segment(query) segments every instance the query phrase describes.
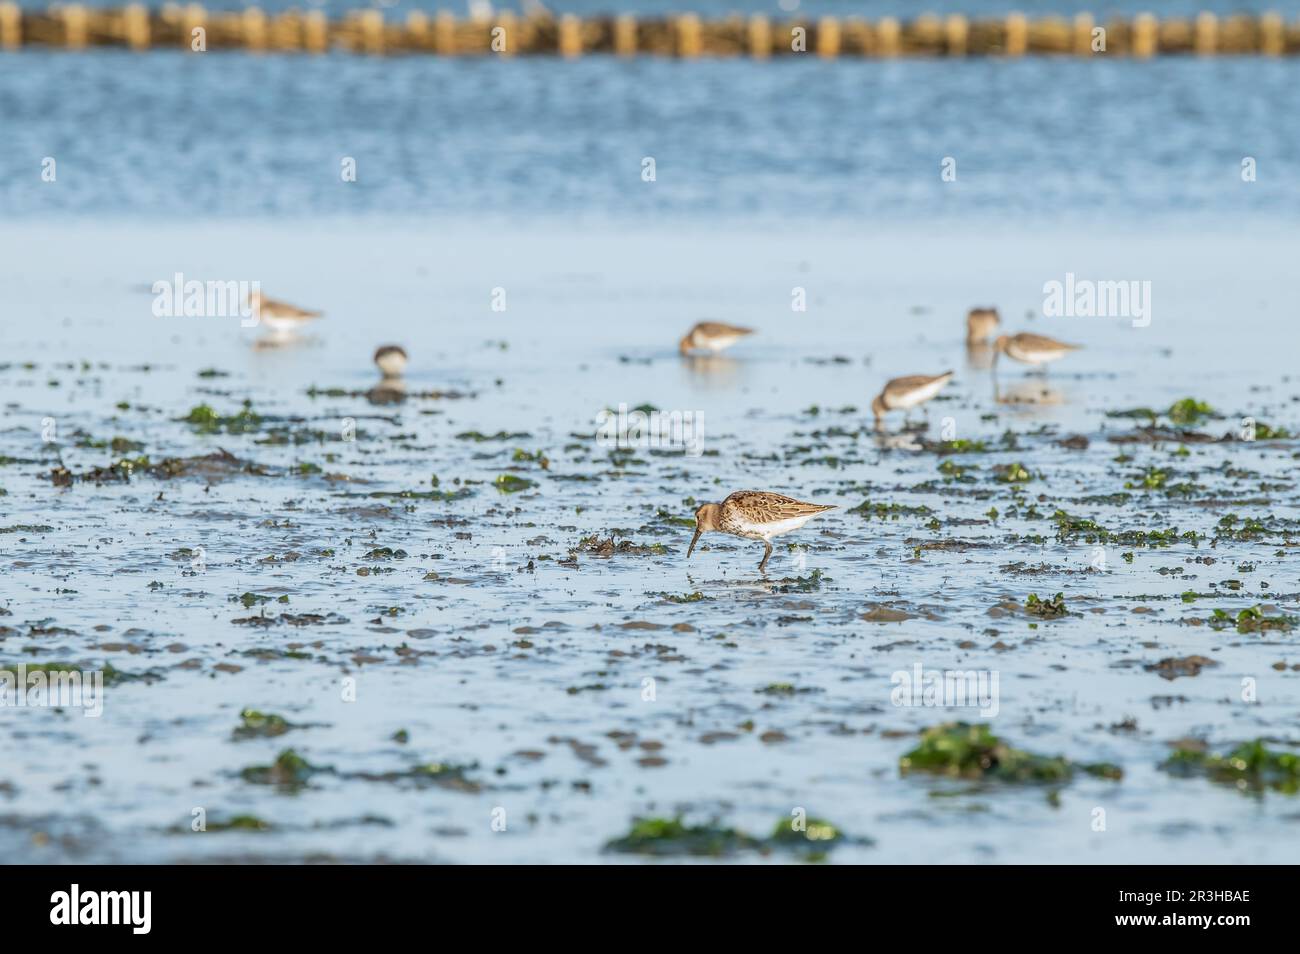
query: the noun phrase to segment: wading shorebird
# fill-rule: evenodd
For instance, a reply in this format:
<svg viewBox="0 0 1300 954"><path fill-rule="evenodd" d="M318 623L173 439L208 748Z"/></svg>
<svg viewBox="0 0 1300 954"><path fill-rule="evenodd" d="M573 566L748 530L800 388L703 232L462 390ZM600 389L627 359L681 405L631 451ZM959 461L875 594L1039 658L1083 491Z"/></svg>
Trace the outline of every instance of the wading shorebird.
<svg viewBox="0 0 1300 954"><path fill-rule="evenodd" d="M988 307L977 307L970 310L967 317L967 345L985 344L995 334L1000 323L1000 317L996 308Z"/></svg>
<svg viewBox="0 0 1300 954"><path fill-rule="evenodd" d="M305 327L308 322L322 316L322 312L303 309L288 303L266 297L259 291L250 292L248 304L261 323L274 332L281 333L296 332Z"/></svg>
<svg viewBox="0 0 1300 954"><path fill-rule="evenodd" d="M752 329L715 322L699 322L678 342L681 354L686 355L695 350L701 350L716 354L742 338L754 333Z"/></svg>
<svg viewBox="0 0 1300 954"><path fill-rule="evenodd" d="M994 344L994 368L996 372L996 359L998 354L1005 354L1016 361L1038 367L1060 359L1072 351L1077 350L1082 346L1062 342L1049 337L1031 333L1019 333L1013 336L999 335Z"/></svg>
<svg viewBox="0 0 1300 954"><path fill-rule="evenodd" d="M387 379L400 378L404 372L407 365L407 355L402 347L395 345L385 345L378 348L374 355L374 362L380 370L383 377Z"/></svg>
<svg viewBox="0 0 1300 954"><path fill-rule="evenodd" d="M884 416L888 411L900 410L907 411L933 398L951 379L954 372L948 371L938 375L914 375L896 378L887 382L878 396L873 399L871 407L874 416L877 429L881 428Z"/></svg>
<svg viewBox="0 0 1300 954"><path fill-rule="evenodd" d="M803 502L776 493L755 491L740 491L731 494L720 503L706 503L695 510L696 528L687 553L688 560L701 535L709 531L721 532L749 539L763 541L766 550L758 568L763 572L772 553L771 538L798 529L811 518L836 507Z"/></svg>

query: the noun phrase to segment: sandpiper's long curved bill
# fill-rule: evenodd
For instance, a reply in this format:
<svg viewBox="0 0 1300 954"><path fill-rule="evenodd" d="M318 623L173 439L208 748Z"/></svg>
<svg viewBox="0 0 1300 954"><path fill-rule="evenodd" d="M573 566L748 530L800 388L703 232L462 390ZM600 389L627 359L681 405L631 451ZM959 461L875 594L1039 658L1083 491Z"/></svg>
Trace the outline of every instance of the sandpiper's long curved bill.
<svg viewBox="0 0 1300 954"><path fill-rule="evenodd" d="M688 549L687 557L689 559L698 540L702 534L703 529L697 525L696 529Z"/></svg>

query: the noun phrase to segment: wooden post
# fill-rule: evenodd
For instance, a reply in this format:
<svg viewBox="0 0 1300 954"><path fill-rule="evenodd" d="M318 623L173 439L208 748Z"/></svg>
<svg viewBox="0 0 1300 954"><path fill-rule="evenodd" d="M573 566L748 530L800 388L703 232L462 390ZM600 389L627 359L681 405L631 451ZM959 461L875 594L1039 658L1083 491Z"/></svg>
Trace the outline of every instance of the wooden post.
<svg viewBox="0 0 1300 954"><path fill-rule="evenodd" d="M302 25L304 49L312 53L325 53L328 48L328 22L323 12L318 10L305 12Z"/></svg>
<svg viewBox="0 0 1300 954"><path fill-rule="evenodd" d="M1259 23L1259 49L1262 54L1269 56L1281 56L1285 51L1285 30L1282 16L1275 12L1267 12L1261 16Z"/></svg>
<svg viewBox="0 0 1300 954"><path fill-rule="evenodd" d="M146 7L137 3L132 3L123 9L123 26L126 42L129 48L136 51L148 49L150 42L150 28L149 13Z"/></svg>
<svg viewBox="0 0 1300 954"><path fill-rule="evenodd" d="M637 51L638 37L636 17L631 14L621 14L614 20L614 48L617 55L622 56L634 56Z"/></svg>
<svg viewBox="0 0 1300 954"><path fill-rule="evenodd" d="M434 44L436 52L440 55L456 55L456 26L454 18L447 10L439 10L435 16L434 21Z"/></svg>
<svg viewBox="0 0 1300 954"><path fill-rule="evenodd" d="M1073 20L1073 41L1072 46L1075 55L1086 56L1092 55L1092 32L1095 27L1095 21L1090 13L1080 13Z"/></svg>
<svg viewBox="0 0 1300 954"><path fill-rule="evenodd" d="M1158 46L1158 23L1153 15L1144 13L1136 16L1133 23L1132 38L1132 51L1134 56L1140 58L1149 58L1157 52Z"/></svg>
<svg viewBox="0 0 1300 954"><path fill-rule="evenodd" d="M1193 44L1194 52L1198 55L1211 55L1216 52L1217 46L1218 20L1214 13L1202 12L1196 18L1195 22Z"/></svg>
<svg viewBox="0 0 1300 954"><path fill-rule="evenodd" d="M841 46L841 33L839 21L835 18L827 16L820 19L818 23L816 40L817 44L816 51L819 56L826 58L835 58L840 54Z"/></svg>
<svg viewBox="0 0 1300 954"><path fill-rule="evenodd" d="M1019 13L1012 13L1007 16L1005 28L1006 32L1005 51L1008 56L1022 56L1026 53L1028 45L1028 24L1024 15Z"/></svg>
<svg viewBox="0 0 1300 954"><path fill-rule="evenodd" d="M241 16L243 37L246 48L250 50L260 51L266 49L266 34L267 18L265 13L257 8L247 8Z"/></svg>
<svg viewBox="0 0 1300 954"><path fill-rule="evenodd" d="M70 49L83 49L87 45L88 29L88 12L85 7L79 4L74 4L63 8L61 12L64 29L64 45Z"/></svg>
<svg viewBox="0 0 1300 954"><path fill-rule="evenodd" d="M581 26L581 21L576 15L566 14L560 17L558 25L558 47L560 55L567 58L572 58L580 56L583 48Z"/></svg>
<svg viewBox="0 0 1300 954"><path fill-rule="evenodd" d="M688 13L679 15L675 20L676 50L678 56L685 58L698 58L702 53L702 32L700 18L695 14Z"/></svg>
<svg viewBox="0 0 1300 954"><path fill-rule="evenodd" d="M964 16L956 14L949 16L945 22L945 28L947 52L949 56L962 57L967 54L969 31L967 20Z"/></svg>
<svg viewBox="0 0 1300 954"><path fill-rule="evenodd" d="M892 17L884 17L878 22L876 34L878 54L883 57L894 57L899 55L901 51L901 27L899 21Z"/></svg>
<svg viewBox="0 0 1300 954"><path fill-rule="evenodd" d="M362 47L365 52L372 55L383 55L385 45L383 11L376 9L367 9L359 13L358 17L360 30L362 38Z"/></svg>
<svg viewBox="0 0 1300 954"><path fill-rule="evenodd" d="M488 45L489 52L504 56L511 56L517 51L521 36L514 12L508 11L503 11L496 16L496 21L489 30ZM498 28L502 31L500 35L500 42L498 43L497 37L493 35Z"/></svg>
<svg viewBox="0 0 1300 954"><path fill-rule="evenodd" d="M761 60L770 57L772 50L772 35L770 21L765 15L757 14L750 17L747 28L747 36L750 55Z"/></svg>
<svg viewBox="0 0 1300 954"><path fill-rule="evenodd" d="M200 5L196 3L187 5L182 12L181 21L182 32L181 43L188 50L193 51L194 29L205 28L207 16L206 10Z"/></svg>
<svg viewBox="0 0 1300 954"><path fill-rule="evenodd" d="M535 51L538 39L564 57L581 56L586 45L627 58L645 50L688 58L743 51L758 59L780 52L775 33L787 27L812 30L815 55L831 59L849 53L894 57L906 54L963 57L998 49L1012 58L1036 51L1092 55L1097 22L1091 14L1029 19L1020 12L1009 13L1001 20L952 14L942 17L918 15L903 23L891 16L870 24L856 17L821 16L814 24L805 19L775 24L764 14L704 20L695 13L669 14L642 23L632 14L585 18L569 13L554 21L548 13L526 19L507 11L493 17L480 1L469 18L459 20L445 10L431 16L417 11L407 15L404 27L390 26L379 9L358 9L341 24L330 22L320 10L303 13L292 10L272 18L257 7L217 15L217 45L240 46L253 51L270 49L328 51L333 36L351 50L371 54L408 49L435 50L444 56L483 51L484 31L496 32L497 52L509 55ZM207 12L196 2L183 7L167 0L155 12L142 0L106 0L125 4L120 7L86 7L86 0L51 7L47 13L24 12L14 0L0 0L0 49L17 49L27 40L79 50L94 44L123 45L137 51L148 49L163 36L169 44L179 28L182 42L191 48L195 29L206 26ZM1194 16L1159 19L1149 12L1106 23L1120 50L1140 59L1190 50L1201 57L1218 53L1281 56L1299 53L1300 24L1289 24L1276 12L1220 16L1204 11Z"/></svg>
<svg viewBox="0 0 1300 954"><path fill-rule="evenodd" d="M0 47L9 50L17 49L22 44L22 16L21 9L13 2L0 3Z"/></svg>

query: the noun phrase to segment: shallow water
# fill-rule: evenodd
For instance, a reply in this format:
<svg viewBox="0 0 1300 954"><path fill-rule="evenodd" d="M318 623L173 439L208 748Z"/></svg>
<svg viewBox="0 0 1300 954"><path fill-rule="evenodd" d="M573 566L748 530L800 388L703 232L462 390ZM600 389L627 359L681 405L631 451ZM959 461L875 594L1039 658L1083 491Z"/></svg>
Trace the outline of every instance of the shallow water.
<svg viewBox="0 0 1300 954"><path fill-rule="evenodd" d="M852 222L869 233L883 224L1018 224L1040 230L1064 220L1101 225L1178 221L1202 228L1207 218L1239 228L1300 218L1300 123L1295 122L1300 57L1127 60L1056 58L873 61L621 60L615 57L476 59L266 56L98 51L77 55L29 50L0 58L0 206L7 218L162 217L216 218L433 216L496 221L680 221L685 228L718 217L782 231L794 223ZM642 181L646 158L655 160L655 181ZM1242 182L1245 159L1255 163L1255 181ZM355 182L342 181L346 160L355 161ZM55 162L56 182L42 178L47 158ZM947 158L956 180L941 178Z"/></svg>
<svg viewBox="0 0 1300 954"><path fill-rule="evenodd" d="M688 230L660 225L374 221L294 221L31 223L4 232L0 454L0 550L0 661L64 661L152 677L107 687L103 718L47 709L5 710L0 745L0 855L32 861L267 860L596 861L635 817L678 814L765 834L799 807L875 844L836 847L832 861L1261 862L1289 860L1297 801L1159 772L1171 740L1197 734L1219 752L1244 739L1295 740L1300 699L1294 631L1243 632L1204 624L1214 609L1294 605L1294 441L1115 443L1142 424L1104 412L1198 397L1222 413L1197 429L1237 434L1242 416L1295 429L1298 394L1285 341L1294 234L1282 229L1053 231L801 225L766 233L738 222ZM1061 787L961 784L898 771L919 730L974 711L893 705L891 674L916 666L999 672L998 735L1031 751L1120 765L1121 782L1081 777ZM262 280L267 293L328 310L307 339L268 349L235 318L154 318L149 285L174 273ZM760 546L714 535L686 561L692 504L753 486L841 507L780 542L766 578L756 572ZM868 403L885 377L954 368L958 376L929 412L931 442L949 417L955 439L986 442L986 452L940 455L907 435L870 433ZM996 301L1006 322L1085 345L1040 379L1004 363L997 380L961 344L965 308ZM1039 316L1043 282L1066 273L1152 281L1152 323ZM669 449L612 450L595 441L597 413L621 403L703 413L702 456ZM266 471L52 484L58 463L78 476L123 456L186 457L223 450ZM682 360L674 339L700 318L747 322L761 332L715 363ZM1167 546L1101 545L1057 530L1056 509L1120 532L1172 528L1202 535ZM371 404L372 348L391 339L412 354L404 403ZM239 776L290 747L325 771L292 793ZM246 399L262 421L249 433L202 434L180 419L199 403L232 415ZM245 706L306 725L275 738L232 739ZM605 557L573 550L592 533L662 550ZM1170 681L1143 666L1195 653L1219 665ZM271 830L191 832L195 807L213 823L254 814ZM438 784L404 773L430 761L467 766L463 784ZM1060 591L1070 615L1035 621L1018 607ZM866 501L932 510L880 520L848 511ZM1231 539L1219 521L1230 514L1263 522L1254 538ZM994 466L1020 462L1034 477L1019 490L994 479ZM1187 492L1125 488L1156 467ZM432 475L458 500L368 495L430 490ZM117 436L143 445L126 454L80 445ZM518 494L496 489L503 473L536 483ZM1258 704L1241 702L1243 677L1258 681ZM791 312L793 287L807 289L808 312ZM41 441L44 418L55 420L57 442ZM1082 433L1084 451L1054 443Z"/></svg>

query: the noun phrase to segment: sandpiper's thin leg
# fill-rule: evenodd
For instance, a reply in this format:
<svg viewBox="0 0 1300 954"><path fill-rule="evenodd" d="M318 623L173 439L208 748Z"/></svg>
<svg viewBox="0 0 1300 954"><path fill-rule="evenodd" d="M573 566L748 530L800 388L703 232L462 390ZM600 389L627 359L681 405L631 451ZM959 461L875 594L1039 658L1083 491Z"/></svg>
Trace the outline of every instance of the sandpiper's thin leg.
<svg viewBox="0 0 1300 954"><path fill-rule="evenodd" d="M759 565L760 572L763 572L773 551L771 543L765 541L765 553L763 558Z"/></svg>

